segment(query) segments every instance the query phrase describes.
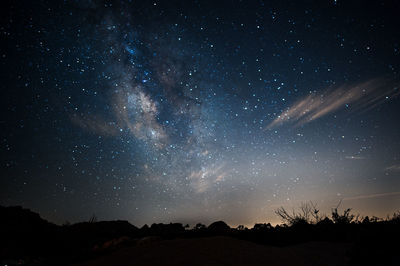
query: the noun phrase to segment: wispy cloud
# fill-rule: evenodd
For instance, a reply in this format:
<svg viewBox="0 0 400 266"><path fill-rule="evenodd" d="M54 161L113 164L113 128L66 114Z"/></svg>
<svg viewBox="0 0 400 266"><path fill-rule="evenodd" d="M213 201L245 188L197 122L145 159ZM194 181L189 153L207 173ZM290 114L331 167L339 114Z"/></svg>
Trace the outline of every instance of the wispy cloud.
<svg viewBox="0 0 400 266"><path fill-rule="evenodd" d="M371 194L367 194L359 195L351 197L347 197L343 198L344 202L346 200L352 200L369 199L378 198L392 196L400 195L400 191L394 191L396 192L379 193Z"/></svg>
<svg viewBox="0 0 400 266"><path fill-rule="evenodd" d="M285 124L290 124L296 126L300 126L347 107L353 112L362 112L376 107L383 103L389 98L395 97L400 94L400 90L395 86L382 79L376 79L351 86L343 86L333 89L328 90L322 94L313 93L299 100L276 117L265 129L272 129Z"/></svg>
<svg viewBox="0 0 400 266"><path fill-rule="evenodd" d="M365 157L361 156L347 156L344 158L351 160L362 160L367 159Z"/></svg>
<svg viewBox="0 0 400 266"><path fill-rule="evenodd" d="M386 167L385 170L387 171L400 172L400 164L396 164L398 165L394 165Z"/></svg>
<svg viewBox="0 0 400 266"><path fill-rule="evenodd" d="M95 116L82 116L84 115L73 114L70 118L73 124L74 124L86 130L95 134L106 136L114 136L118 135L119 131L118 126L115 122L111 122L107 121L103 118Z"/></svg>

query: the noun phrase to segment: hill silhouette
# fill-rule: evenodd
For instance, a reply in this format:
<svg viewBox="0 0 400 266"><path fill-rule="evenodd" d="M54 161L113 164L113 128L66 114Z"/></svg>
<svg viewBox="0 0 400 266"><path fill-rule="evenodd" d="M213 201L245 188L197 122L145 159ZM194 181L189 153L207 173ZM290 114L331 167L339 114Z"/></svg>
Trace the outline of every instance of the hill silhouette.
<svg viewBox="0 0 400 266"><path fill-rule="evenodd" d="M119 265L144 264L183 264L202 265L211 263L222 264L257 264L284 265L290 264L307 265L397 265L400 260L398 239L400 239L400 217L399 212L386 220L366 217L356 221L349 211L341 214L334 210L331 219L327 217L313 221L300 216L289 225L256 224L250 229L243 226L231 228L223 221L212 222L208 227L202 224L197 224L191 229L179 223L145 225L140 229L126 221L97 221L93 219L87 222L59 226L42 219L40 215L22 207L0 207L0 231L1 235L0 256L2 265L65 265L70 264L93 265L114 265L117 261Z"/></svg>

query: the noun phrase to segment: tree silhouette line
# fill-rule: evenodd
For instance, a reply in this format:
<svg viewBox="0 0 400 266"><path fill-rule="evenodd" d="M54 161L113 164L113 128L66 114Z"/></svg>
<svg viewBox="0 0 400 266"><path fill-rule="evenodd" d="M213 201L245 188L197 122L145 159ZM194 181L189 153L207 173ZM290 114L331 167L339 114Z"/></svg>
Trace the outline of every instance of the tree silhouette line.
<svg viewBox="0 0 400 266"><path fill-rule="evenodd" d="M150 245L155 241L179 238L194 238L220 236L231 237L266 245L281 246L293 245L310 241L323 241L339 243L352 243L353 247L348 254L351 262L355 265L368 265L376 263L376 265L389 265L396 256L399 246L396 239L400 239L400 212L395 213L390 217L383 219L375 217L362 217L353 214L351 209L344 209L341 213L338 206L333 208L330 217L321 214L316 205L312 202L301 203L298 209L290 211L282 207L275 210L276 215L282 220L283 224L273 226L269 223L257 223L251 229L242 225L232 228L222 221L218 221L207 226L201 223L197 223L192 227L178 223L156 223L139 228L126 221L97 221L96 215L92 215L88 221L74 224L66 223L60 227L43 219L36 213L21 207L0 207L0 231L2 238L0 242L0 257L3 264L23 263L42 265L65 262L65 264L87 260L113 251L122 247L140 245Z"/></svg>

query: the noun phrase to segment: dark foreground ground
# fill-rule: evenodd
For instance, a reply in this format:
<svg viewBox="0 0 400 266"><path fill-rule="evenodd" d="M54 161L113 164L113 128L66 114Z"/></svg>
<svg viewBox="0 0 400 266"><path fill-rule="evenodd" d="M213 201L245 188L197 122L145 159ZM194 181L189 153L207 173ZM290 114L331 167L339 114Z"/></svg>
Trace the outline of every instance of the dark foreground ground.
<svg viewBox="0 0 400 266"><path fill-rule="evenodd" d="M229 237L218 236L201 238L165 240L151 238L143 239L134 246L122 248L114 252L77 265L349 265L349 258L345 255L351 249L351 244L320 242L310 242L291 246L281 247L276 247L256 244L248 241L231 238Z"/></svg>
<svg viewBox="0 0 400 266"><path fill-rule="evenodd" d="M327 217L315 223L309 223L301 218L290 226L284 225L256 224L251 229L241 226L233 229L221 220L208 225L197 224L192 228L179 223L145 225L139 228L126 221L96 221L92 219L87 222L59 226L42 219L39 214L20 207L0 207L0 265L151 265L363 265L400 265L400 214L396 214L390 219L382 220L365 218L354 222L347 211L340 215L334 212L331 220Z"/></svg>

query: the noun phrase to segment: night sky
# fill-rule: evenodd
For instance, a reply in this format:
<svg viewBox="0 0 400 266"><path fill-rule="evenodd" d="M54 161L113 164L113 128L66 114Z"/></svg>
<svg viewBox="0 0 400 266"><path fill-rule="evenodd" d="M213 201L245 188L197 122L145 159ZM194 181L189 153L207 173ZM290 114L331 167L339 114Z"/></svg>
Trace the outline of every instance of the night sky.
<svg viewBox="0 0 400 266"><path fill-rule="evenodd" d="M1 158L0 205L20 205L38 212L45 218L56 223L86 221L94 214L100 220L125 219L138 226L158 222L207 223L220 219L233 226L239 224L252 225L256 222L280 222L273 211L281 205L290 209L311 200L326 214L341 201L340 208L353 208L355 213L384 217L400 209L400 59L399 2L393 1L178 1L1 1L1 86L0 151Z"/></svg>

